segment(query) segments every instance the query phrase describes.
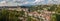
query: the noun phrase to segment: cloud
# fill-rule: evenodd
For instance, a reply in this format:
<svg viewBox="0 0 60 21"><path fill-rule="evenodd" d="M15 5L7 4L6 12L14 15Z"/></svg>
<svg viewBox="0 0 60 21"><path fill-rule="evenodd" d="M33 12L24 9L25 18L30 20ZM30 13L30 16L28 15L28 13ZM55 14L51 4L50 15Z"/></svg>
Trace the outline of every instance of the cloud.
<svg viewBox="0 0 60 21"><path fill-rule="evenodd" d="M52 4L60 4L60 0L48 0L48 5L49 3Z"/></svg>
<svg viewBox="0 0 60 21"><path fill-rule="evenodd" d="M30 3L24 0L4 0L0 2L0 6L14 6L26 4Z"/></svg>
<svg viewBox="0 0 60 21"><path fill-rule="evenodd" d="M44 1L45 0L35 0L33 3Z"/></svg>
<svg viewBox="0 0 60 21"><path fill-rule="evenodd" d="M6 1L1 1L0 3L6 3Z"/></svg>
<svg viewBox="0 0 60 21"><path fill-rule="evenodd" d="M45 3L50 4L59 4L60 2L60 0L34 0L32 3L32 0L28 1L29 0L4 0L0 2L0 6L3 5L7 6L5 5L10 6L22 5L27 5L25 4L34 5L45 4ZM2 5L2 3L3 3L3 4Z"/></svg>

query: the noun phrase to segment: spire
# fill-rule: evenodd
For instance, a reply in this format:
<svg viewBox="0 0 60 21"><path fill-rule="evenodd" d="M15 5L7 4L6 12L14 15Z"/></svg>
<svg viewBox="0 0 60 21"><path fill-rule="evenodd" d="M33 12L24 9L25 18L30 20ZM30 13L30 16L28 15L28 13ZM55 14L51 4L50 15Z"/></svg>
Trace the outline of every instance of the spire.
<svg viewBox="0 0 60 21"><path fill-rule="evenodd" d="M17 7L17 8L21 8L18 4Z"/></svg>
<svg viewBox="0 0 60 21"><path fill-rule="evenodd" d="M17 3L17 8L19 8L19 5Z"/></svg>

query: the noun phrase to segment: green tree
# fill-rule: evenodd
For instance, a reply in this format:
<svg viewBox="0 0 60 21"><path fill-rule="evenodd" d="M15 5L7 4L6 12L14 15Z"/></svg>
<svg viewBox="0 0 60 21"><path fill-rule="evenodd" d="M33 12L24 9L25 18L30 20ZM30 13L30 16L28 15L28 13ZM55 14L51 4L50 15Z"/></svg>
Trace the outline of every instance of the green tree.
<svg viewBox="0 0 60 21"><path fill-rule="evenodd" d="M51 17L51 21L57 21L56 14L53 14Z"/></svg>
<svg viewBox="0 0 60 21"><path fill-rule="evenodd" d="M57 5L54 5L50 7L51 8L47 10L51 11L55 11L57 7Z"/></svg>
<svg viewBox="0 0 60 21"><path fill-rule="evenodd" d="M1 21L8 21L8 17L9 13L6 9L2 8L4 9L0 10L1 15L0 16L1 17L0 20Z"/></svg>

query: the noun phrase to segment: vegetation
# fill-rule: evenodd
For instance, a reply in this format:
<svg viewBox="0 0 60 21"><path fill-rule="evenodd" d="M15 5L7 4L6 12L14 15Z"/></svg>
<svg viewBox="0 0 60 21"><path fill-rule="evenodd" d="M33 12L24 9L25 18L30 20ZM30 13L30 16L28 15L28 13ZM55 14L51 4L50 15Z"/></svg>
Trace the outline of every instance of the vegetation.
<svg viewBox="0 0 60 21"><path fill-rule="evenodd" d="M14 10L15 11L10 11L3 9L1 10L0 11L0 21L18 21L18 18L21 14L21 17L24 13L23 12L25 11L19 11L19 14L18 11Z"/></svg>
<svg viewBox="0 0 60 21"><path fill-rule="evenodd" d="M0 21L23 21L17 18L20 17L26 18L23 16L25 15L25 11L21 10L23 11L19 11L13 10L15 11L7 10L5 8L1 10L0 11ZM57 5L51 5L53 6L49 5L39 5L35 6L31 6L29 9L30 12L35 11L41 10L40 11L45 9L42 8L46 8L47 10L52 12L53 11L57 12L54 14L52 13L51 17L51 21L60 21L59 18L60 20L60 13L59 15L60 11L60 7L59 4L57 8ZM27 21L31 21L32 18L28 16L27 19ZM34 21L33 19L32 21ZM39 13L40 13L40 12L39 11ZM35 21L36 21L36 20L35 19Z"/></svg>
<svg viewBox="0 0 60 21"><path fill-rule="evenodd" d="M51 21L60 21L59 18L60 20L59 15L60 17L60 5L53 4L55 5L44 5L32 6L30 9L30 11L34 11L41 10L45 10L42 8L46 8L47 10L52 12L55 11L54 15L53 16L53 12L51 16Z"/></svg>

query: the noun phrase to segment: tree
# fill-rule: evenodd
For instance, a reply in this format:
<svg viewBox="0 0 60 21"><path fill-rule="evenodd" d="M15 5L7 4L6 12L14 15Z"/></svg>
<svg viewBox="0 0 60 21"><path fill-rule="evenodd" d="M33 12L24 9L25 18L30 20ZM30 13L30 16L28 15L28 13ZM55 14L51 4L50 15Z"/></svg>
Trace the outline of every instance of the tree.
<svg viewBox="0 0 60 21"><path fill-rule="evenodd" d="M51 11L55 11L57 7L57 5L54 5L50 7L51 8L47 10Z"/></svg>
<svg viewBox="0 0 60 21"><path fill-rule="evenodd" d="M56 14L56 20L59 21L60 21L60 15L58 14Z"/></svg>
<svg viewBox="0 0 60 21"><path fill-rule="evenodd" d="M51 21L57 21L56 16L56 14L53 14L51 17Z"/></svg>
<svg viewBox="0 0 60 21"><path fill-rule="evenodd" d="M1 16L0 15L1 19L0 21L8 21L8 17L9 13L6 9L2 8L4 9L0 10Z"/></svg>

